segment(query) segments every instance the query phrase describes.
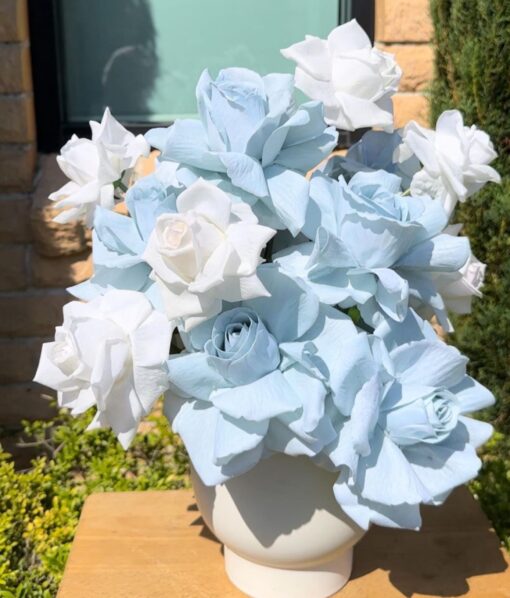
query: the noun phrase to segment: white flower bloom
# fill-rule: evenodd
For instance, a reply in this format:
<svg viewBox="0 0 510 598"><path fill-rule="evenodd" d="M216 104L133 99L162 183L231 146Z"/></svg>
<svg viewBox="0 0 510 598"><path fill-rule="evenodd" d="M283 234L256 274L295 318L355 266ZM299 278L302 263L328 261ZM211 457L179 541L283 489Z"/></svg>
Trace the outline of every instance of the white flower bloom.
<svg viewBox="0 0 510 598"><path fill-rule="evenodd" d="M100 124L91 120L92 139L79 138L75 135L63 146L57 160L61 169L70 181L49 196L49 200L56 201L56 208L68 208L55 217L55 221L65 223L82 217L88 226L92 225L95 206L99 205L111 210L114 206L114 182L120 179L124 172L133 167L140 156L148 156L150 147L142 135L136 136L125 129L111 114L107 107Z"/></svg>
<svg viewBox="0 0 510 598"><path fill-rule="evenodd" d="M306 36L304 41L295 44L281 51L283 56L296 62L295 85L311 98L323 102L325 122L338 128L350 131L364 127L380 127L389 131L393 131L393 111L391 97L397 90L402 72L392 54L386 53L374 48L368 36L355 19L332 30L326 40L313 36Z"/></svg>
<svg viewBox="0 0 510 598"><path fill-rule="evenodd" d="M257 277L256 270L261 261L260 252L275 232L272 228L261 226L248 205L243 203L233 203L227 194L211 183L199 179L177 198L177 213L161 214L149 239L144 258L153 269L151 276L159 285L169 319L185 318L187 329L220 312L223 300L232 302L268 295L267 291Z"/></svg>
<svg viewBox="0 0 510 598"><path fill-rule="evenodd" d="M411 194L416 195L427 195L438 198L442 203L447 213L451 215L458 201L463 202L490 181L500 183L500 177L496 170L489 165L497 156L489 136L474 125L470 127L464 126L461 113L456 110L450 110L442 113L437 121L435 131L423 127L413 121L407 124L403 131L403 143L396 151L396 158L402 162L413 154L419 159L423 166L422 170L415 174L411 183Z"/></svg>
<svg viewBox="0 0 510 598"><path fill-rule="evenodd" d="M484 282L486 268L486 264L482 263L472 254L469 259L457 274L442 274L437 276L436 282L438 290L442 297L448 310L454 313L461 314L467 314L471 312L473 297L482 297L481 289Z"/></svg>
<svg viewBox="0 0 510 598"><path fill-rule="evenodd" d="M57 391L59 406L70 408L73 414L79 414L93 406L97 406L97 413L89 428L111 427L124 448L128 447L136 432L140 420L149 413L154 403L168 387L168 382L165 363L169 354L172 326L164 315L154 310L146 297L136 291L112 290L88 303L72 301L64 307L64 320L62 325L56 328L55 341L43 344L39 365L34 380Z"/></svg>

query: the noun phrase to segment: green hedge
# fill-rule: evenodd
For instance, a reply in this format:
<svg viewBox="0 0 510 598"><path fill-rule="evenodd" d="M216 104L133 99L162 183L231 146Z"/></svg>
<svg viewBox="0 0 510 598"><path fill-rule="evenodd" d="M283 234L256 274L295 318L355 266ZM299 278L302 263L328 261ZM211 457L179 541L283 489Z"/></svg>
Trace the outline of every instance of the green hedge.
<svg viewBox="0 0 510 598"><path fill-rule="evenodd" d="M484 453L485 466L481 476L473 485L487 514L491 517L501 537L510 545L510 388L510 67L510 1L504 0L431 0L431 12L435 29L434 40L436 48L436 75L432 91L432 113L433 123L443 110L453 108L461 110L468 125L475 124L490 134L500 155L494 165L504 178L501 186L490 184L481 192L459 207L455 220L465 224L464 232L469 236L474 254L488 265L483 299L476 301L471 315L457 318L455 322L456 332L452 340L470 359L470 372L493 391L497 399L496 406L485 415L499 431Z"/></svg>
<svg viewBox="0 0 510 598"><path fill-rule="evenodd" d="M25 425L26 436L34 440L47 455L34 460L33 467L26 471L17 472L9 456L0 450L0 598L50 598L55 595L69 551L84 500L91 492L181 488L188 485L188 460L180 439L170 431L167 420L160 416L150 416L151 428L146 434L138 434L129 451L125 452L112 434L108 431L84 432L92 416L86 415L74 419L63 411L51 422L37 422Z"/></svg>

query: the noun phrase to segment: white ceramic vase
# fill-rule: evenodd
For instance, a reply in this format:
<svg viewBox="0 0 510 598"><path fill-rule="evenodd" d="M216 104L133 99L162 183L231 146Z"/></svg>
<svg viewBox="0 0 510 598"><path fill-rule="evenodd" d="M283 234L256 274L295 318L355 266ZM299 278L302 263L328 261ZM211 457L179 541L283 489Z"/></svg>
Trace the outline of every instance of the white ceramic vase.
<svg viewBox="0 0 510 598"><path fill-rule="evenodd" d="M352 547L365 533L341 509L335 501L332 488L337 475L318 467L308 458L276 455L259 463L254 469L221 485L213 487L206 487L193 470L192 479L198 506L207 525L224 546L226 572L233 583L246 594L254 598L322 598L333 595L348 581L352 568Z"/></svg>

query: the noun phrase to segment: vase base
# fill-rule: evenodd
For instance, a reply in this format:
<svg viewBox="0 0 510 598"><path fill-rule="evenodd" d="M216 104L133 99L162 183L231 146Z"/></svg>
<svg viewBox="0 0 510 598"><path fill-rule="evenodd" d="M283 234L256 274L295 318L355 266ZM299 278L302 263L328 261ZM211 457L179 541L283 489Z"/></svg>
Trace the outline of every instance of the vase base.
<svg viewBox="0 0 510 598"><path fill-rule="evenodd" d="M353 549L351 548L330 560L304 569L283 569L259 564L241 557L225 546L224 551L226 572L232 583L251 598L327 598L342 588L347 582L351 574Z"/></svg>

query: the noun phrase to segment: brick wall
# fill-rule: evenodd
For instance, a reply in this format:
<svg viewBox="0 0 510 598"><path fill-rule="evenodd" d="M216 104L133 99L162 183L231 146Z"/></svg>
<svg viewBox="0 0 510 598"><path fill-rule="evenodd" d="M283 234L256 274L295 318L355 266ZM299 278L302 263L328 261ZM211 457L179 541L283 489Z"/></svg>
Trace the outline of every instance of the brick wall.
<svg viewBox="0 0 510 598"><path fill-rule="evenodd" d="M53 335L55 325L61 321L61 307L70 299L64 287L85 279L90 274L89 241L83 227L76 225L61 226L51 222L54 212L46 196L66 181L56 165L55 156L37 156L28 24L26 0L0 0L0 302L0 427L3 432L2 445L16 454L17 432L21 419L46 418L51 412L48 402L41 399L43 388L31 382L36 368L42 342Z"/></svg>
<svg viewBox="0 0 510 598"><path fill-rule="evenodd" d="M433 76L433 49L430 44L432 33L432 25L429 14L429 0L376 0L376 24L375 37L378 47L383 50L394 53L404 73L401 81L399 93L394 96L395 119L398 127L405 125L409 120L414 119L424 125L429 126L429 108L426 93L427 87Z"/></svg>

